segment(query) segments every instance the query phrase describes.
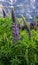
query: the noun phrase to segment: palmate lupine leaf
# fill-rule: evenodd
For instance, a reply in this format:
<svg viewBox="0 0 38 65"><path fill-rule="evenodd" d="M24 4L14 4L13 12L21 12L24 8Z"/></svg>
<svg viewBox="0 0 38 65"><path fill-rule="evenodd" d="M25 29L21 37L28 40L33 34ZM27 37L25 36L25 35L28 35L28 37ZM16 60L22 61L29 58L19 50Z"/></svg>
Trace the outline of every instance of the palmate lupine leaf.
<svg viewBox="0 0 38 65"><path fill-rule="evenodd" d="M17 42L20 38L19 33L19 29L15 19L14 14L13 7L12 10L12 22L13 22L12 26L13 34L12 32L13 36L13 42L16 43L17 43Z"/></svg>

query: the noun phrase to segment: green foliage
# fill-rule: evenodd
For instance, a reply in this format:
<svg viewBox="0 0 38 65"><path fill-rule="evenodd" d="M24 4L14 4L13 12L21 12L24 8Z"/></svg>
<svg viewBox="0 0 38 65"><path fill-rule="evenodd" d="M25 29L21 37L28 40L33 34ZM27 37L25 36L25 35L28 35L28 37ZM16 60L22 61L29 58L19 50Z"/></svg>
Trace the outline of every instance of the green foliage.
<svg viewBox="0 0 38 65"><path fill-rule="evenodd" d="M0 18L0 44L1 46L3 42L3 45L5 43L6 45L7 42L10 43L12 39L12 22L10 18L8 17L6 18Z"/></svg>
<svg viewBox="0 0 38 65"><path fill-rule="evenodd" d="M30 40L29 41L29 37L27 31L25 29L24 31L20 30L20 42L19 40L17 44L13 44L12 39L12 22L10 18L0 18L0 65L38 65L38 29L37 31L33 30L31 30L32 36Z"/></svg>

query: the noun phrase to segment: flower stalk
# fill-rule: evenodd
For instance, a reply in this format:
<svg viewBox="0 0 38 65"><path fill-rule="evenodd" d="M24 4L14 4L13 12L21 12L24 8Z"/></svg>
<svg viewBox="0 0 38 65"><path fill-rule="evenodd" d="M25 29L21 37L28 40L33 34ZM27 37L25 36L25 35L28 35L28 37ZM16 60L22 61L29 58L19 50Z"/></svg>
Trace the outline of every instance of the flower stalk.
<svg viewBox="0 0 38 65"><path fill-rule="evenodd" d="M25 29L26 29L29 35L29 39L31 39L31 33L29 28L24 18L24 16L22 16L22 19L25 25Z"/></svg>
<svg viewBox="0 0 38 65"><path fill-rule="evenodd" d="M6 16L4 9L5 8L2 8L3 14L4 19Z"/></svg>

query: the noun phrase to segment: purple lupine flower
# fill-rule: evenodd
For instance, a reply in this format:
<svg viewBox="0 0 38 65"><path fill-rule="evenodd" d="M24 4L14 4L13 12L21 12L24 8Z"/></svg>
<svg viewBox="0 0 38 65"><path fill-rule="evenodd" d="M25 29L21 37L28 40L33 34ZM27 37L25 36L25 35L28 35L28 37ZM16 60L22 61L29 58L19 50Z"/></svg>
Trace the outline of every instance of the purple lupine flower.
<svg viewBox="0 0 38 65"><path fill-rule="evenodd" d="M32 27L34 25L32 21L30 24Z"/></svg>
<svg viewBox="0 0 38 65"><path fill-rule="evenodd" d="M18 24L13 24L13 27L15 28L12 28L13 32L13 36L16 36L17 39L19 36L19 30L18 26L15 26Z"/></svg>
<svg viewBox="0 0 38 65"><path fill-rule="evenodd" d="M14 16L14 12L12 8L12 20L13 22L12 27L13 33L12 31L13 37L13 42L16 43L17 43L18 39L19 41L20 39L19 29Z"/></svg>
<svg viewBox="0 0 38 65"><path fill-rule="evenodd" d="M4 19L6 15L4 9L2 7L3 15Z"/></svg>
<svg viewBox="0 0 38 65"><path fill-rule="evenodd" d="M34 27L34 23L32 21L30 24L30 29L33 29Z"/></svg>

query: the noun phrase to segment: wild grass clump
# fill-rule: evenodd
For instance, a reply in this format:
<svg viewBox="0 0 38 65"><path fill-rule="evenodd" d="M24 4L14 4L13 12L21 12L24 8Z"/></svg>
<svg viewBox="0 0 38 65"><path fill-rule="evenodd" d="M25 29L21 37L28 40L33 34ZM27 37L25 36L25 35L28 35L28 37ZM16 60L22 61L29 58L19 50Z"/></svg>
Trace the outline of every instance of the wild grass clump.
<svg viewBox="0 0 38 65"><path fill-rule="evenodd" d="M38 65L38 30L35 30L33 29L29 31L32 33L31 39L29 39L29 36L27 30L25 28L24 30L20 29L20 40L16 43L18 44L14 44L12 40L13 36L12 35L12 22L11 18L7 17L8 18L0 18L0 65ZM18 21L17 20L17 22L18 22Z"/></svg>

